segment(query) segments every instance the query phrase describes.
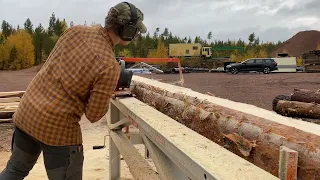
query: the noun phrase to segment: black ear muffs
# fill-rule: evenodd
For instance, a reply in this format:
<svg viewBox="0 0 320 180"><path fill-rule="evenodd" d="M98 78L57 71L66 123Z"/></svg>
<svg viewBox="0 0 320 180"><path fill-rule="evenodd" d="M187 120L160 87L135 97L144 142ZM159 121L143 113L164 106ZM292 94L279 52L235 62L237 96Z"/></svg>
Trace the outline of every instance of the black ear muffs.
<svg viewBox="0 0 320 180"><path fill-rule="evenodd" d="M131 13L131 17L130 21L123 26L122 27L119 31L119 35L121 39L125 41L129 41L133 40L136 35L137 29L137 24L138 18L137 11L136 7L132 4L127 2L123 2L129 5Z"/></svg>

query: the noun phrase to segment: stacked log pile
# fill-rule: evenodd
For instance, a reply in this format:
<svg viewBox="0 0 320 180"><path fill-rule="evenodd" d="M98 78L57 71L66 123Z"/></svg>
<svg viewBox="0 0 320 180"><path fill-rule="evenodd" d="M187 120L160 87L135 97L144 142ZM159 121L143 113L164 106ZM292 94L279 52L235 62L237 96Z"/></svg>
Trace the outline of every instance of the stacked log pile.
<svg viewBox="0 0 320 180"><path fill-rule="evenodd" d="M3 124L12 123L12 117L14 113L18 107L20 102L20 100L24 93L24 91L16 91L12 92L0 92L0 125Z"/></svg>
<svg viewBox="0 0 320 180"><path fill-rule="evenodd" d="M303 54L303 58L305 66L305 71L308 72L320 72L320 50L314 50L307 53Z"/></svg>
<svg viewBox="0 0 320 180"><path fill-rule="evenodd" d="M172 118L234 153L276 176L278 176L280 147L285 146L299 152L298 167L298 178L301 180L313 180L320 179L320 126L307 122L301 121L275 114L275 113L252 106L206 95L188 89L175 86L140 77L134 77L133 82L132 91L138 99Z"/></svg>
<svg viewBox="0 0 320 180"><path fill-rule="evenodd" d="M320 124L320 90L316 91L313 91L305 89L294 89L293 93L290 95L280 95L276 97L273 101L273 110L279 114L280 114L284 116L296 118L300 118L304 120Z"/></svg>

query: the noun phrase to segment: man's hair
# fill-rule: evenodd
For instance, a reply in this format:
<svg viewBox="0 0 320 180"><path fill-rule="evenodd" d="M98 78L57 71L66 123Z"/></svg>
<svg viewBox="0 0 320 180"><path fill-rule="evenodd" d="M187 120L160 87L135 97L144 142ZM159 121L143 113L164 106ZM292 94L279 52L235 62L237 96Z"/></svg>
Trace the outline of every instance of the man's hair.
<svg viewBox="0 0 320 180"><path fill-rule="evenodd" d="M111 8L108 14L105 19L105 28L109 28L114 31L118 36L119 34L119 32L122 26L119 22L118 16L118 12L115 8Z"/></svg>

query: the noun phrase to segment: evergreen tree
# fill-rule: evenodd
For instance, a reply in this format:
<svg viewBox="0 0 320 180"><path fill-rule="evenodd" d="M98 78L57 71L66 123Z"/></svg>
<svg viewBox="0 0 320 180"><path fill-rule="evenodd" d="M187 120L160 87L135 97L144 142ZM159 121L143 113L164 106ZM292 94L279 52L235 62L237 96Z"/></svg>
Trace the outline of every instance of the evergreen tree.
<svg viewBox="0 0 320 180"><path fill-rule="evenodd" d="M52 15L49 20L48 35L51 36L54 34L56 25L56 20L54 12L53 11Z"/></svg>
<svg viewBox="0 0 320 180"><path fill-rule="evenodd" d="M30 19L28 17L24 24L24 28L26 32L27 31L31 36L33 33L33 25Z"/></svg>

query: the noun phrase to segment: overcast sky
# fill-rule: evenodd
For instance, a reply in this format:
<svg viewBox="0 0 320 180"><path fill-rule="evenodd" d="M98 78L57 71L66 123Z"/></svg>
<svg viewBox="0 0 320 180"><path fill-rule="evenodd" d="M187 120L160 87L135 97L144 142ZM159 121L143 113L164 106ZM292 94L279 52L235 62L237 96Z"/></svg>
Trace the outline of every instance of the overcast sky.
<svg viewBox="0 0 320 180"><path fill-rule="evenodd" d="M213 39L227 40L228 38L233 39L240 39L247 40L249 34L253 32L264 41L271 41L286 40L295 34L299 31L310 30L320 30L320 0L197 0L127 0L134 4L144 12L146 25L151 35L158 26L161 33L166 26L173 34L183 37L190 35L193 41L195 36L200 36L205 39L210 30L213 34ZM68 24L72 20L76 24L84 24L85 20L89 25L93 22L103 24L104 18L110 7L120 2L115 0L0 0L0 21L5 20L17 27L19 23L21 27L28 16L36 27L40 22L44 27L48 27L49 18L54 11L58 18L65 18Z"/></svg>

